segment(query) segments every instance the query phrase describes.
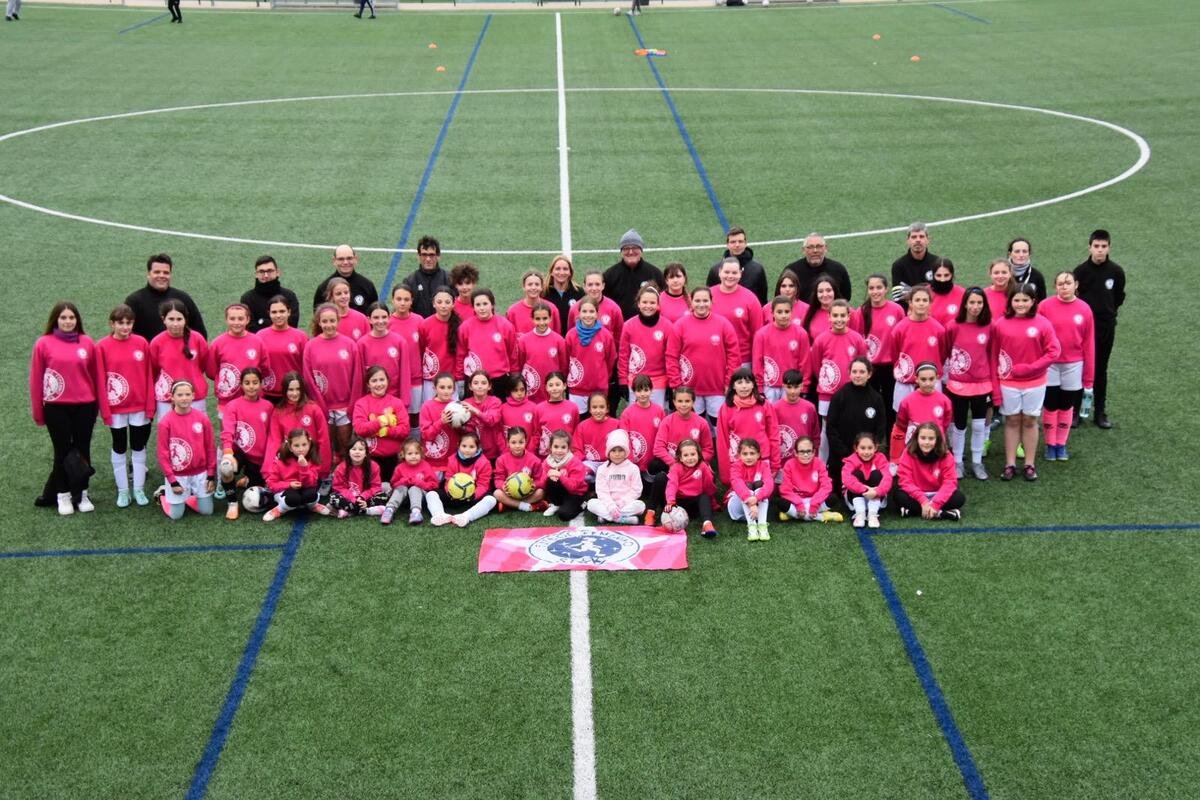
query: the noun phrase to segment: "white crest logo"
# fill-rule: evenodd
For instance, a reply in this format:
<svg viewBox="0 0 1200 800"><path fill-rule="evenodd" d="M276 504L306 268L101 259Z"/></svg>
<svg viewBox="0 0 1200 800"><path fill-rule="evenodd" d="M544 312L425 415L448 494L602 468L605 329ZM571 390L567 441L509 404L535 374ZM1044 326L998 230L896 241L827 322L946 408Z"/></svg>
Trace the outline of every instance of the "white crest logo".
<svg viewBox="0 0 1200 800"><path fill-rule="evenodd" d="M937 345L937 340L935 336L931 336L927 338L927 343L929 347L933 347Z"/></svg>
<svg viewBox="0 0 1200 800"><path fill-rule="evenodd" d="M977 335L977 342L981 345L985 345L988 340L988 335L985 333L981 333Z"/></svg>
<svg viewBox="0 0 1200 800"><path fill-rule="evenodd" d="M300 421L301 425L307 428L311 426L313 421L312 417L308 414L300 416Z"/></svg>
<svg viewBox="0 0 1200 800"><path fill-rule="evenodd" d="M895 326L897 320L895 314L889 314L885 316L885 321L888 326L891 327Z"/></svg>
<svg viewBox="0 0 1200 800"><path fill-rule="evenodd" d="M169 439L168 449L173 471L179 471L191 465L193 453L191 446L183 439L173 437Z"/></svg>
<svg viewBox="0 0 1200 800"><path fill-rule="evenodd" d="M1115 284L1114 279L1110 278L1105 280L1105 284L1106 289L1111 290L1113 289Z"/></svg>
<svg viewBox="0 0 1200 800"><path fill-rule="evenodd" d="M298 346L294 343L289 343L287 348L290 353L294 353L298 352Z"/></svg>
<svg viewBox="0 0 1200 800"><path fill-rule="evenodd" d="M740 307L734 309L734 315L739 319L743 317L746 313L744 308Z"/></svg>
<svg viewBox="0 0 1200 800"><path fill-rule="evenodd" d="M338 353L339 358L343 360L348 360L350 356L349 352L345 349L341 349Z"/></svg>
<svg viewBox="0 0 1200 800"><path fill-rule="evenodd" d="M572 357L569 362L567 381L569 387L577 387L583 378L584 369L581 360Z"/></svg>
<svg viewBox="0 0 1200 800"><path fill-rule="evenodd" d="M134 350L132 354L135 361L140 361L144 360L145 355L143 351L139 349L140 350Z"/></svg>
<svg viewBox="0 0 1200 800"><path fill-rule="evenodd" d="M246 355L248 359L256 359L258 355L255 349L251 348L246 351Z"/></svg>
<svg viewBox="0 0 1200 800"><path fill-rule="evenodd" d="M947 314L952 316L956 314L958 310L957 304L951 304L947 305Z"/></svg>
<svg viewBox="0 0 1200 800"><path fill-rule="evenodd" d="M203 425L199 422L195 422L192 426L193 432L199 434L203 432Z"/></svg>
<svg viewBox="0 0 1200 800"><path fill-rule="evenodd" d="M394 358L398 358L399 352L397 348L393 347L389 347L387 351L389 357Z"/></svg>
<svg viewBox="0 0 1200 800"><path fill-rule="evenodd" d="M664 335L662 330L656 330L653 334L653 338L657 341L661 341Z"/></svg>
<svg viewBox="0 0 1200 800"><path fill-rule="evenodd" d="M108 372L106 376L106 391L108 402L110 406L117 406L124 402L129 394L129 387L128 382L122 375L112 372Z"/></svg>
<svg viewBox="0 0 1200 800"><path fill-rule="evenodd" d="M1026 330L1027 337L1031 338L1035 338L1038 334L1038 330L1036 326L1029 326Z"/></svg>
<svg viewBox="0 0 1200 800"><path fill-rule="evenodd" d="M1074 323L1078 326L1082 325L1084 321L1084 317L1080 314L1076 314L1073 318Z"/></svg>
<svg viewBox="0 0 1200 800"><path fill-rule="evenodd" d="M498 332L494 332L492 335L492 341L499 344L502 340L502 335Z"/></svg>
<svg viewBox="0 0 1200 800"><path fill-rule="evenodd" d="M876 415L876 409L872 407L868 407L865 411L865 414L868 419L873 419Z"/></svg>
<svg viewBox="0 0 1200 800"><path fill-rule="evenodd" d="M52 402L60 397L65 390L65 380L61 374L50 368L45 368L43 375L43 402Z"/></svg>

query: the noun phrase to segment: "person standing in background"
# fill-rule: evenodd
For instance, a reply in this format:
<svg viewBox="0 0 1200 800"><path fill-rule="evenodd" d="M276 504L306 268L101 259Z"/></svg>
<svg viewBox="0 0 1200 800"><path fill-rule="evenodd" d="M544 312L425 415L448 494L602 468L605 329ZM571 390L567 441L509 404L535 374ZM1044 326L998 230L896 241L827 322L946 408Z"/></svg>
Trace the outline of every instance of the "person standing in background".
<svg viewBox="0 0 1200 800"><path fill-rule="evenodd" d="M1109 259L1111 240L1108 230L1096 229L1089 238L1089 258L1076 267L1073 274L1078 284L1077 296L1086 302L1093 312L1095 344L1094 414L1096 425L1102 429L1110 429L1112 424L1107 415L1107 376L1108 364L1114 344L1118 313L1125 300L1125 273L1121 266ZM1079 419L1078 408L1074 418Z"/></svg>

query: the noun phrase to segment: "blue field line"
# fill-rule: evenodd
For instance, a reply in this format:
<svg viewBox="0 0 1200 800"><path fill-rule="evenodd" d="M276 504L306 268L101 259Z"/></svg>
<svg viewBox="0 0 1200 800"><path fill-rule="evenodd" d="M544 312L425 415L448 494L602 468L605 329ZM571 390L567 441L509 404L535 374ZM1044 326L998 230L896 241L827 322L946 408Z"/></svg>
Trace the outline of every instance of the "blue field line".
<svg viewBox="0 0 1200 800"><path fill-rule="evenodd" d="M118 32L118 35L133 31L161 20L169 16L169 13L165 12L152 18L141 21L123 29Z"/></svg>
<svg viewBox="0 0 1200 800"><path fill-rule="evenodd" d="M961 775L969 796L974 800L986 800L988 794L972 756L954 720L953 715L939 686L892 581L869 533L859 529L857 536L902 640L908 656Z"/></svg>
<svg viewBox="0 0 1200 800"><path fill-rule="evenodd" d="M470 56L424 170L404 224L386 276L381 288L381 297L388 298L402 255L402 251L407 244L434 167L477 56L493 17L490 13L485 19Z"/></svg>
<svg viewBox="0 0 1200 800"><path fill-rule="evenodd" d="M185 796L187 800L200 800L205 796L246 689L292 567L296 555L302 542L308 517L302 517L295 522L251 633L231 685Z"/></svg>
<svg viewBox="0 0 1200 800"><path fill-rule="evenodd" d="M0 559L60 557L158 554L204 552L255 551L282 549L285 545L281 543L271 544L192 545L182 546L158 546L102 549L88 549L0 552Z"/></svg>
<svg viewBox="0 0 1200 800"><path fill-rule="evenodd" d="M990 20L978 16L942 3L932 3L933 6L964 17L983 24L991 24Z"/></svg>
<svg viewBox="0 0 1200 800"><path fill-rule="evenodd" d="M961 534L1013 533L1020 534L1075 532L1144 532L1200 530L1200 523L1180 523L1178 524L1135 524L1113 525L1074 525L983 527L958 527L942 528L932 527L905 529L876 530L869 533L873 536L884 536L926 534L948 535Z"/></svg>
<svg viewBox="0 0 1200 800"><path fill-rule="evenodd" d="M661 91L694 164L723 232L727 232L731 226L725 213L716 196L715 191L693 142L672 98L671 94L655 62L654 57L646 56L646 61ZM641 49L648 49L643 37L632 15L625 15L634 33Z"/></svg>

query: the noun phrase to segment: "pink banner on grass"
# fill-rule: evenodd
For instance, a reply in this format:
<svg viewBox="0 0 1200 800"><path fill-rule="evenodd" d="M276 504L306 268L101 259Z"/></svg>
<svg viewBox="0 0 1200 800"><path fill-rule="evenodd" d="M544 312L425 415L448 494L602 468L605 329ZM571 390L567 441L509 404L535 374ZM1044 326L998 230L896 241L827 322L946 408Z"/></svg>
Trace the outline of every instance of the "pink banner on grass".
<svg viewBox="0 0 1200 800"><path fill-rule="evenodd" d="M573 527L494 529L486 531L481 547L478 572L490 572L578 570L666 570L687 568L685 534L667 533L660 529L643 526L631 526L618 529L599 527Z"/></svg>

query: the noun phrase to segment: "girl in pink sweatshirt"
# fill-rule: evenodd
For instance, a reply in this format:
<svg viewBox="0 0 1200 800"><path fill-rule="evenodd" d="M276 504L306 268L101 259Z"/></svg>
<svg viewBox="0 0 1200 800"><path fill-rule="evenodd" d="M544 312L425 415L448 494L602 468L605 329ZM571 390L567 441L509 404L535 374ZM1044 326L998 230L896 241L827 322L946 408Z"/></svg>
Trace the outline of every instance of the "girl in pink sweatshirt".
<svg viewBox="0 0 1200 800"><path fill-rule="evenodd" d="M660 311L663 317L672 325L690 311L690 300L687 290L687 273L685 268L680 262L671 262L666 265L663 272L665 289L660 296Z"/></svg>
<svg viewBox="0 0 1200 800"><path fill-rule="evenodd" d="M675 335L668 344L667 360L669 383L673 388L688 386L695 391L695 409L700 415L708 417L711 425L715 426L717 416L724 401L724 393L735 370L739 368L741 357L737 336L731 324L724 317L712 313L712 291L706 287L696 287L691 294L691 312L675 322Z"/></svg>
<svg viewBox="0 0 1200 800"><path fill-rule="evenodd" d="M542 514L546 517L556 517L563 522L569 522L581 516L588 488L585 477L586 470L581 461L571 453L571 437L565 430L556 430L550 437L548 453L543 462L543 488L548 506Z"/></svg>
<svg viewBox="0 0 1200 800"><path fill-rule="evenodd" d="M286 373L302 371L303 354L308 338L304 331L293 327L289 324L290 310L287 299L282 296L277 296L270 299L268 313L271 323L270 327L260 329L257 333L263 345L263 353L259 364L263 374L263 395L273 402L278 402L283 393L282 378Z"/></svg>
<svg viewBox="0 0 1200 800"><path fill-rule="evenodd" d="M325 302L331 304L335 307L338 319L337 328L338 332L355 342L367 335L370 328L370 323L364 314L351 306L351 300L352 290L348 281L340 277L332 277L326 285Z"/></svg>
<svg viewBox="0 0 1200 800"><path fill-rule="evenodd" d="M992 330L990 309L983 289L973 286L964 292L958 314L947 327L947 345L950 351L946 364L945 393L951 401L953 420L949 435L958 478L964 477L965 469L963 465L968 414L971 418L971 439L972 473L978 480L987 480L988 474L982 462L991 408L995 341Z"/></svg>
<svg viewBox="0 0 1200 800"><path fill-rule="evenodd" d="M367 369L367 393L354 402L351 418L354 434L366 440L372 458L379 467L381 475L390 475L394 469L399 455L400 443L408 437L409 431L405 401L392 393L387 371L382 366L373 366Z"/></svg>
<svg viewBox="0 0 1200 800"><path fill-rule="evenodd" d="M611 334L614 345L620 341L625 320L619 305L603 293L605 286L603 272L594 269L586 272L583 283L584 299L592 300L597 310L597 320ZM567 319L568 333L574 327L580 312L579 301L570 308Z"/></svg>
<svg viewBox="0 0 1200 800"><path fill-rule="evenodd" d="M851 524L856 528L879 528L879 510L887 505L887 497L892 485L892 477L888 460L884 454L878 451L874 437L868 433L860 433L854 439L854 451L843 460L841 467L843 494L846 504L854 513Z"/></svg>
<svg viewBox="0 0 1200 800"><path fill-rule="evenodd" d="M478 434L484 455L490 461L494 461L500 454L504 435L501 428L502 414L502 401L492 394L493 383L485 371L479 370L467 377L467 396L461 401L471 416L462 429Z"/></svg>
<svg viewBox="0 0 1200 800"><path fill-rule="evenodd" d="M953 455L949 453L941 430L936 424L926 422L919 425L900 460L893 495L901 517L918 516L926 520L939 519L958 521L962 519L962 509L966 499L958 485Z"/></svg>
<svg viewBox="0 0 1200 800"><path fill-rule="evenodd" d="M550 373L546 379L547 399L536 405L534 427L538 442L538 455L544 457L550 453L551 437L555 431L562 430L568 434L568 442L579 422L579 411L577 406L566 399L566 377L560 373Z"/></svg>
<svg viewBox="0 0 1200 800"><path fill-rule="evenodd" d="M809 363L810 341L802 326L794 324L792 300L778 296L770 305L771 315L766 322L754 335L751 360L753 372L768 401L774 403L784 395L783 376L787 371L796 370L807 376Z"/></svg>
<svg viewBox="0 0 1200 800"><path fill-rule="evenodd" d="M1087 303L1075 296L1078 285L1072 272L1064 271L1055 276L1055 295L1047 298L1039 304L1038 313L1051 321L1060 344L1061 352L1058 360L1051 364L1047 372L1047 388L1042 418L1045 435L1047 460L1070 460L1066 447L1072 425L1073 409L1084 393L1093 389L1095 368L1095 339L1093 314Z"/></svg>
<svg viewBox="0 0 1200 800"><path fill-rule="evenodd" d="M517 361L526 391L527 398L534 404L546 399L545 384L546 377L553 372L567 373L569 365L565 340L552 324L553 306L543 302L533 309L532 315L533 329L518 336Z"/></svg>
<svg viewBox="0 0 1200 800"><path fill-rule="evenodd" d="M318 486L322 472L320 454L309 434L302 429L295 429L289 433L267 471L266 478L267 486L274 494L277 505L263 516L264 522L273 522L290 511L302 507L320 515L330 515L330 509L318 501Z"/></svg>
<svg viewBox="0 0 1200 800"><path fill-rule="evenodd" d="M694 411L695 391L689 387L676 387L673 394L674 413L667 415L659 427L653 450L654 457L662 461L669 467L676 462L677 449L682 440L691 439L700 444L702 459L705 463L711 462L715 451L712 434L707 421Z"/></svg>
<svg viewBox="0 0 1200 800"><path fill-rule="evenodd" d="M946 258L941 258L936 263L930 285L931 297L930 316L945 327L956 318L960 309L965 291L964 287L954 284L955 270L953 262Z"/></svg>
<svg viewBox="0 0 1200 800"><path fill-rule="evenodd" d="M214 392L217 399L219 420L227 403L241 394L241 372L248 367L259 367L265 355L263 342L258 335L247 331L250 318L249 308L240 302L226 306L225 315L227 331L219 336L209 345L205 368L206 375L214 382Z"/></svg>
<svg viewBox="0 0 1200 800"><path fill-rule="evenodd" d="M642 486L640 469L628 458L629 451L628 434L617 427L608 434L606 444L607 461L601 464L596 472L595 485L596 497L586 503L586 508L603 522L632 525L638 524L640 515L646 511L645 503L641 500Z"/></svg>
<svg viewBox="0 0 1200 800"><path fill-rule="evenodd" d="M768 527L769 499L774 490L774 471L763 457L758 439L747 437L740 440L736 459L730 469L729 491L727 501L728 514L732 520L747 520L747 541L768 541L770 537Z"/></svg>
<svg viewBox="0 0 1200 800"><path fill-rule="evenodd" d="M784 298L791 301L791 324L803 328L803 319L809 306L799 295L799 277L795 272L789 269L784 269L777 280L772 298ZM774 305L773 301L764 305L762 309L762 323L764 327L771 324L774 311Z"/></svg>
<svg viewBox="0 0 1200 800"><path fill-rule="evenodd" d="M896 381L893 391L893 408L898 411L900 403L906 396L915 390L915 370L917 365L926 361L941 365L949 355L944 327L930 316L931 293L927 286L916 286L909 292L908 316L899 322L892 331L887 352L880 360L893 362L893 375Z"/></svg>
<svg viewBox="0 0 1200 800"><path fill-rule="evenodd" d="M280 382L284 394L277 403L270 419L264 466L268 467L290 432L298 427L307 431L315 443L319 452L325 453L330 451L331 447L329 432L325 417L319 405L308 398L304 383L298 371L284 374Z"/></svg>
<svg viewBox="0 0 1200 800"><path fill-rule="evenodd" d="M621 426L618 421L608 416L608 405L607 396L601 392L593 392L588 399L588 410L589 416L581 420L572 435L572 450L576 457L580 458L592 476L606 460L606 450L609 434Z"/></svg>
<svg viewBox="0 0 1200 800"><path fill-rule="evenodd" d="M562 328L557 309L553 306L542 301L544 290L544 275L538 271L530 269L523 273L521 281L524 296L508 308L505 316L512 325L519 336L536 329L536 321L532 318L540 305L545 305L549 311L552 330L557 331Z"/></svg>
<svg viewBox="0 0 1200 800"><path fill-rule="evenodd" d="M453 381L457 354L458 330L461 322L454 310L455 296L452 289L442 286L434 293L433 301L434 314L420 322L420 340L422 387L422 401L427 403L435 397L435 377L443 372L450 373Z"/></svg>
<svg viewBox="0 0 1200 800"><path fill-rule="evenodd" d="M537 436L538 432L535 425L535 419L537 404L530 400L527 393L527 385L524 377L518 374L513 377L512 386L509 397L501 406L501 428L502 436L506 438L509 430L514 427L522 427L530 438L530 445L532 450L536 451Z"/></svg>
<svg viewBox="0 0 1200 800"><path fill-rule="evenodd" d="M1031 284L1022 284L1010 293L1006 315L994 324L997 354L994 395L999 395L1001 410L1005 417L1005 467L1000 478L1008 482L1016 476L1016 444L1021 443L1024 449L1024 478L1030 482L1038 478L1035 462L1038 437L1038 418L1042 409L1046 389L1048 368L1059 358L1061 348L1052 324L1046 317L1037 315L1035 309L1036 288Z"/></svg>
<svg viewBox="0 0 1200 800"><path fill-rule="evenodd" d="M218 476L228 503L225 519L236 520L239 514L238 488L266 485L263 471L273 407L261 393L262 373L257 367L246 367L241 374L241 395L227 403L222 419L222 428L220 436L221 454L218 466Z"/></svg>
<svg viewBox="0 0 1200 800"><path fill-rule="evenodd" d="M382 516L389 495L383 492L380 468L372 459L367 441L360 436L353 436L345 457L334 471L328 506L340 520L353 516Z"/></svg>
<svg viewBox="0 0 1200 800"><path fill-rule="evenodd" d="M894 420L894 409L892 401L895 380L892 363L888 361L891 332L905 316L904 308L888 298L889 282L884 274L872 274L866 279L867 300L851 314L851 327L863 336L867 346L867 354L873 367L869 384L883 397L888 416L888 429Z"/></svg>
<svg viewBox="0 0 1200 800"><path fill-rule="evenodd" d="M790 505L779 514L781 519L797 519L806 521L833 522L843 522L841 513L829 510L826 502L832 492L832 481L824 462L816 456L815 440L807 436L801 436L795 441L794 456L785 463L780 488L781 499Z"/></svg>
<svg viewBox="0 0 1200 800"><path fill-rule="evenodd" d="M128 305L120 304L110 314L111 335L96 343L97 396L101 418L110 429L112 441L110 458L118 491L116 505L121 508L130 506L131 498L128 465L132 461L133 499L142 507L150 502L144 490L147 471L146 460L146 446L150 436L154 407L153 382L148 344L144 338L132 333L134 313Z"/></svg>
<svg viewBox="0 0 1200 800"><path fill-rule="evenodd" d="M953 409L950 400L938 388L938 368L935 364L927 362L919 365L916 371L916 379L917 391L906 396L898 408L896 421L891 432L891 462L897 462L918 425L925 422L934 422L944 433L953 420Z"/></svg>
<svg viewBox="0 0 1200 800"><path fill-rule="evenodd" d="M396 412L406 417L412 398L411 390L412 384L410 372L415 355L415 349L405 337L393 331L390 326L391 317L386 306L378 301L368 305L368 316L371 326L369 333L358 340L359 358L364 370L372 366L381 366L387 373L390 392L402 401L403 409Z"/></svg>
<svg viewBox="0 0 1200 800"><path fill-rule="evenodd" d="M428 492L426 499L431 513L431 525L440 526L452 523L461 528L483 517L497 506L497 499L488 492L492 485L493 469L481 450L478 436L467 430L461 434L457 450L447 461L443 486L459 474L469 475L475 482L474 496L464 500L452 499L444 488L437 492ZM446 508L460 513L446 514Z"/></svg>
<svg viewBox="0 0 1200 800"><path fill-rule="evenodd" d="M811 341L815 342L818 336L830 328L829 312L834 301L841 298L839 285L829 275L822 275L814 282L808 302L808 306L802 318L802 325L808 334Z"/></svg>
<svg viewBox="0 0 1200 800"><path fill-rule="evenodd" d="M424 448L425 456L433 467L440 472L444 470L448 459L457 449L461 430L451 424L450 414L446 407L454 400L454 378L448 371L438 374L433 382L435 390L435 396L423 405L419 417L419 429Z"/></svg>
<svg viewBox="0 0 1200 800"><path fill-rule="evenodd" d="M409 370L409 377L411 385L410 420L410 427L416 428L418 414L420 409L422 377L421 372L421 362L420 325L423 320L421 316L412 312L413 298L413 291L402 283L397 283L391 290L392 311L389 320L389 329L400 336L404 340L408 354Z"/></svg>
<svg viewBox="0 0 1200 800"><path fill-rule="evenodd" d="M646 284L639 291L637 297L638 315L626 321L622 329L617 366L619 385L629 387L629 403L633 403L632 383L638 376L645 375L650 379L652 386L651 401L660 405L664 403L668 383L666 362L669 339L674 333L674 325L660 314L658 289Z"/></svg>
<svg viewBox="0 0 1200 800"><path fill-rule="evenodd" d="M169 299L160 306L160 313L165 329L150 342L150 358L155 381L156 419L159 420L172 409L171 387L177 380L187 380L194 388L195 397L191 405L201 412L205 410L205 399L208 391L204 373L207 357L208 346L203 335L189 328L186 305L176 299Z"/></svg>
<svg viewBox="0 0 1200 800"><path fill-rule="evenodd" d="M712 521L712 511L715 499L716 489L713 473L709 465L701 461L700 445L692 439L686 439L679 443L677 450L678 459L668 473L664 495L663 514L669 513L676 505L682 507L691 518L699 518L702 522L701 536L711 538L717 534Z"/></svg>
<svg viewBox="0 0 1200 800"><path fill-rule="evenodd" d="M597 304L589 297L585 297L571 309L575 318L565 338L569 366L567 376L567 383L570 399L576 406L580 414L587 414L588 396L594 392L607 393L609 378L616 364L617 352L615 341L607 328L599 321Z"/></svg>
<svg viewBox="0 0 1200 800"><path fill-rule="evenodd" d="M739 366L749 366L751 362L753 336L763 325L761 305L756 295L750 290L740 285L739 281L743 271L736 257L728 257L721 263L718 274L719 281L712 295L712 304L713 312L729 321L734 329L739 349Z"/></svg>
<svg viewBox="0 0 1200 800"><path fill-rule="evenodd" d="M508 320L495 314L495 299L490 289L478 288L471 293L475 316L464 320L458 331L457 364L456 378L464 380L478 371L484 371L491 380L493 394L502 401L507 397L509 390L509 375L521 370L517 355L517 333Z"/></svg>
<svg viewBox="0 0 1200 800"><path fill-rule="evenodd" d="M402 447L402 456L390 478L391 494L381 515L381 523L387 526L391 523L396 512L407 499L410 507L409 526L423 524L422 506L429 494L435 494L438 486L439 480L436 468L425 460L424 448L420 439L414 437L406 440Z"/></svg>
<svg viewBox="0 0 1200 800"><path fill-rule="evenodd" d="M524 428L518 426L508 430L506 437L506 450L496 460L494 472L494 496L498 504L498 510L509 508L529 512L539 508L545 492L539 487L542 482L542 462L528 447L528 436ZM528 497L515 497L508 494L507 485L508 480L519 473L524 473L529 476L534 489Z"/></svg>
<svg viewBox="0 0 1200 800"><path fill-rule="evenodd" d="M195 511L206 516L212 514L217 464L215 441L211 424L205 413L192 407L194 389L188 380L179 380L171 387L172 408L160 421L157 436L157 452L159 464L164 476L165 491L161 499L163 511L172 521L183 518L189 498L195 497Z"/></svg>
<svg viewBox="0 0 1200 800"><path fill-rule="evenodd" d="M54 503L51 494L56 495L59 515L73 514L76 506L83 512L94 511L94 505L87 496L86 485L72 487L65 464L72 450L76 450L84 463L91 465L90 447L97 410L97 389L99 378L93 341L84 334L81 314L73 303L62 301L52 308L44 335L34 344L29 375L29 387L32 415L36 424L47 428L53 448L53 467L41 500L48 505Z"/></svg>
<svg viewBox="0 0 1200 800"><path fill-rule="evenodd" d="M337 310L331 305L325 304L318 307L314 314L311 328L313 337L306 346L303 356L303 373L309 397L319 404L325 413L333 440L335 461L344 451L352 432L351 413L354 403L362 393L363 379L362 365L355 341L339 332Z"/></svg>
<svg viewBox="0 0 1200 800"><path fill-rule="evenodd" d="M793 452L800 437L807 436L818 442L822 434L822 423L816 407L802 396L803 387L805 380L800 371L790 370L783 376L784 396L772 405L778 425L780 459L784 466L794 457Z"/></svg>
<svg viewBox="0 0 1200 800"><path fill-rule="evenodd" d="M748 437L764 443L762 451L763 460L774 475L780 469L779 439L778 428L774 410L759 391L749 368L739 368L733 375L726 397L726 403L721 408L717 425L716 447L719 473L722 483L729 485L731 478L731 465L739 460L740 441Z"/></svg>

